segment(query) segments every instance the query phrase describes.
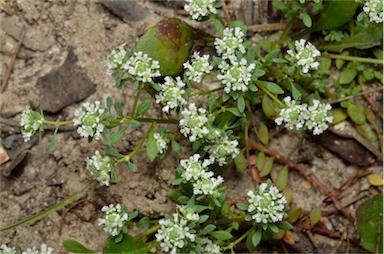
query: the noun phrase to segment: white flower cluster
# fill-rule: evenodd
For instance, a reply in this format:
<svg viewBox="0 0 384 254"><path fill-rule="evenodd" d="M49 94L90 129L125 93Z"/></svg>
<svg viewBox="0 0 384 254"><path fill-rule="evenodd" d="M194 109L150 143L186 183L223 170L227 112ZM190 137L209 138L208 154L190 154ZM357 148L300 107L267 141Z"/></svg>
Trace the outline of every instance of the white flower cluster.
<svg viewBox="0 0 384 254"><path fill-rule="evenodd" d="M37 112L33 111L28 105L25 110L22 112L20 122L22 136L25 142L29 141L31 137L33 137L42 127L44 119L42 115L41 115Z"/></svg>
<svg viewBox="0 0 384 254"><path fill-rule="evenodd" d="M121 205L119 204L113 205L115 204L110 204L109 206L105 206L100 210L103 212L101 216L102 217L98 219L98 225L103 225L104 227L104 231L108 233L112 236L114 236L119 235L124 226L124 223L128 221L128 216L127 209Z"/></svg>
<svg viewBox="0 0 384 254"><path fill-rule="evenodd" d="M54 252L53 248L49 247L46 246L48 245L42 244L40 248L40 250L35 247L31 248L29 248L25 251L22 252L22 254L50 254Z"/></svg>
<svg viewBox="0 0 384 254"><path fill-rule="evenodd" d="M369 17L370 18L370 22L382 23L383 21L383 0L367 0L364 5L363 10Z"/></svg>
<svg viewBox="0 0 384 254"><path fill-rule="evenodd" d="M318 68L319 64L320 63L315 60L316 57L320 56L320 51L316 49L317 48L308 41L304 41L306 40L302 39L298 41L295 41L295 49L291 49L287 51L288 55L289 55L288 60L292 61L293 62L302 67L302 72L307 74L310 70L314 70Z"/></svg>
<svg viewBox="0 0 384 254"><path fill-rule="evenodd" d="M183 7L192 17L192 19L197 20L201 17L204 17L211 13L216 15L217 11L215 7L214 8L215 0L186 0L187 4Z"/></svg>
<svg viewBox="0 0 384 254"><path fill-rule="evenodd" d="M16 254L17 252L17 251L16 247L9 247L5 244L2 244L0 247L0 253L3 254Z"/></svg>
<svg viewBox="0 0 384 254"><path fill-rule="evenodd" d="M282 220L284 215L286 214L285 209L285 205L287 202L285 198L279 191L275 186L269 186L270 184L265 183L261 184L256 192L249 190L247 193L247 201L249 204L248 211L256 222L265 224L270 223L274 223Z"/></svg>
<svg viewBox="0 0 384 254"><path fill-rule="evenodd" d="M160 245L161 250L168 253L175 254L180 251L187 246L190 242L194 242L196 237L194 231L188 227L188 220L181 217L178 213L174 213L173 217L167 216L163 219L159 220L159 224L161 227L157 232L155 236Z"/></svg>
<svg viewBox="0 0 384 254"><path fill-rule="evenodd" d="M206 146L204 149L209 155L210 163L212 163L216 162L221 166L227 164L227 157L231 155L232 159L236 157L239 153L240 152L238 148L237 149L238 144L238 140L229 140L228 136L222 136L214 143Z"/></svg>
<svg viewBox="0 0 384 254"><path fill-rule="evenodd" d="M74 125L78 126L77 131L80 136L88 138L89 137L93 137L97 140L99 140L105 127L103 123L103 114L105 113L105 109L100 107L100 101L96 101L92 104L88 102L83 104L82 108L76 109L74 113L75 117L73 121Z"/></svg>
<svg viewBox="0 0 384 254"><path fill-rule="evenodd" d="M128 60L128 55L126 50L125 49L125 44L123 44L119 46L110 53L107 58L107 74L111 74L110 75L115 71L119 70L124 63Z"/></svg>
<svg viewBox="0 0 384 254"><path fill-rule="evenodd" d="M110 185L111 177L114 173L114 169L113 162L112 158L108 156L102 156L99 151L96 151L92 158L86 158L87 168L89 171L102 186L108 186Z"/></svg>
<svg viewBox="0 0 384 254"><path fill-rule="evenodd" d="M177 107L181 107L187 103L183 96L185 94L185 90L183 88L185 87L185 83L182 81L180 77L176 77L176 81L172 78L167 76L166 78L165 76L165 82L162 86L161 84L161 89L160 93L156 96L156 103L160 103L164 105L162 109L164 113L165 112L169 112L172 109L176 109Z"/></svg>
<svg viewBox="0 0 384 254"><path fill-rule="evenodd" d="M290 129L305 130L307 129L312 131L314 135L318 135L324 132L328 127L328 123L333 123L333 118L330 114L330 110L332 109L331 105L322 103L318 100L312 100L312 106L308 106L306 103L299 105L295 100L291 100L291 97L287 96L289 97L284 98L285 108L280 110L278 118L275 119L276 124L279 125L285 123L286 128Z"/></svg>
<svg viewBox="0 0 384 254"><path fill-rule="evenodd" d="M167 145L169 141L170 141L168 137L159 133L154 133L154 138L155 138L158 149L158 153L161 154L162 154L166 151L168 147Z"/></svg>
<svg viewBox="0 0 384 254"><path fill-rule="evenodd" d="M181 113L183 117L179 122L179 124L181 128L180 132L186 137L190 136L189 137L189 140L192 142L196 141L197 138L202 138L209 133L208 129L206 126L207 121L208 123L208 119L206 115L207 111L203 108L197 108L195 104L191 103L188 108L185 108Z"/></svg>
<svg viewBox="0 0 384 254"><path fill-rule="evenodd" d="M134 52L134 55L129 58L122 66L121 68L129 73L136 80L144 82L152 82L152 78L161 76L159 69L160 67L159 62L150 58L147 54L143 54L143 52Z"/></svg>
<svg viewBox="0 0 384 254"><path fill-rule="evenodd" d="M203 254L219 254L221 253L220 248L221 247L216 244L214 244L211 240L207 239L204 239L206 243L205 244L205 245L201 250Z"/></svg>
<svg viewBox="0 0 384 254"><path fill-rule="evenodd" d="M198 221L200 217L198 213L195 213L194 209L191 208L185 205L182 206L178 205L177 204L177 208L178 210L185 219L192 222L196 222Z"/></svg>
<svg viewBox="0 0 384 254"><path fill-rule="evenodd" d="M314 100L312 101L313 105L308 107L308 119L306 123L306 127L310 130L313 130L313 135L318 135L324 132L328 127L327 123L325 122L331 123L333 122L333 118L329 113L332 108L330 104L324 104L322 103L318 100Z"/></svg>
<svg viewBox="0 0 384 254"><path fill-rule="evenodd" d="M244 92L248 90L248 86L251 81L252 77L252 71L256 68L254 63L248 65L246 59L242 58L240 62L236 60L231 61L231 65L224 61L222 61L218 67L220 70L220 74L217 75L217 78L225 85L224 92L229 93L232 91L239 91Z"/></svg>
<svg viewBox="0 0 384 254"><path fill-rule="evenodd" d="M209 55L206 55L200 56L199 52L194 52L191 59L191 64L189 61L183 64L184 68L186 69L185 73L189 79L199 83L202 82L204 75L208 74L213 68L209 63Z"/></svg>
<svg viewBox="0 0 384 254"><path fill-rule="evenodd" d="M238 52L245 53L245 48L243 44L244 33L243 33L239 27L231 28L226 27L223 31L223 37L221 38L216 38L214 43L217 53L222 56L223 59L228 59L232 61L236 61L236 53Z"/></svg>
<svg viewBox="0 0 384 254"><path fill-rule="evenodd" d="M180 164L183 170L184 170L181 176L184 179L193 184L193 195L207 195L215 197L218 197L221 193L219 189L220 185L224 182L223 178L219 175L217 178L213 177L214 175L213 171L209 171L207 166L211 163L208 159L203 162L200 161L200 154L195 154L186 160L181 160Z"/></svg>

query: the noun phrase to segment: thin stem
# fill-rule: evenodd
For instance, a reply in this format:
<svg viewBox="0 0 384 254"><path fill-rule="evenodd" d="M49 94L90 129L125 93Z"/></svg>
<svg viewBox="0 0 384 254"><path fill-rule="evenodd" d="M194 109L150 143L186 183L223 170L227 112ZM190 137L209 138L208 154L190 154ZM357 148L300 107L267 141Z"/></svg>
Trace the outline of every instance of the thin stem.
<svg viewBox="0 0 384 254"><path fill-rule="evenodd" d="M219 87L211 90L200 92L192 93L189 95L190 97L194 96L205 95L210 94L221 90L225 87Z"/></svg>
<svg viewBox="0 0 384 254"><path fill-rule="evenodd" d="M264 87L261 85L257 86L259 87L271 98L275 101L281 106L284 107L284 104L274 95Z"/></svg>
<svg viewBox="0 0 384 254"><path fill-rule="evenodd" d="M43 123L43 124L50 125L58 126L71 125L73 124L73 121L72 120L60 121L55 121L45 120L44 118Z"/></svg>
<svg viewBox="0 0 384 254"><path fill-rule="evenodd" d="M383 60L377 59L368 58L351 56L341 55L335 54L323 53L321 56L325 58L334 59L338 59L348 61L353 61L365 63L379 64L383 65L384 64Z"/></svg>
<svg viewBox="0 0 384 254"><path fill-rule="evenodd" d="M164 119L148 118L137 118L134 120L136 120L140 122L146 122L157 123L174 124L179 124L179 120L175 119Z"/></svg>
<svg viewBox="0 0 384 254"><path fill-rule="evenodd" d="M153 227L142 233L137 235L133 238L134 242L136 242L143 238L156 232L160 227L160 225L157 225Z"/></svg>
<svg viewBox="0 0 384 254"><path fill-rule="evenodd" d="M210 116L215 116L223 112L225 112L226 108L224 105L223 107L220 108L222 109L217 110L209 115Z"/></svg>
<svg viewBox="0 0 384 254"><path fill-rule="evenodd" d="M245 233L233 242L227 246L222 249L225 250L231 249L236 245L241 242L244 238L248 236L252 230L256 228L256 225L252 225L254 226L252 227Z"/></svg>
<svg viewBox="0 0 384 254"><path fill-rule="evenodd" d="M116 161L115 165L116 164L121 163L127 161L129 161L141 148L145 141L149 135L149 134L153 129L155 125L155 123L152 124L152 125L141 139L139 143L132 152Z"/></svg>
<svg viewBox="0 0 384 254"><path fill-rule="evenodd" d="M291 31L293 27L295 20L293 17L288 23L284 29L283 32L280 37L278 43L279 46L281 47ZM295 14L294 16L296 16Z"/></svg>
<svg viewBox="0 0 384 254"><path fill-rule="evenodd" d="M132 107L130 116L133 117L134 117L138 101L143 87L142 83L139 83L139 87L135 97L134 102Z"/></svg>

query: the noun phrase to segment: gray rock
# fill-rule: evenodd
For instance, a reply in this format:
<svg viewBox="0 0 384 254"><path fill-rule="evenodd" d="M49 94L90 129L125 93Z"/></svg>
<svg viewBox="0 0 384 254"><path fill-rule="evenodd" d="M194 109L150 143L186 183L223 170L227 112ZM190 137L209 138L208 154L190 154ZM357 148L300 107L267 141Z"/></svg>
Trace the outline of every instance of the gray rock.
<svg viewBox="0 0 384 254"><path fill-rule="evenodd" d="M80 70L76 63L77 63L77 58L72 49L69 49L67 58L62 66L58 69L38 79L37 84L44 102L43 105L43 110L47 112L56 113L65 107L74 103L77 103L95 92L95 86L86 74Z"/></svg>
<svg viewBox="0 0 384 254"><path fill-rule="evenodd" d="M146 9L141 5L135 1L129 0L98 0L98 3L100 3L104 5L107 9L111 10L114 14L120 18L125 22L129 24L131 21L136 22L145 19L145 17L147 17L149 13L147 9Z"/></svg>

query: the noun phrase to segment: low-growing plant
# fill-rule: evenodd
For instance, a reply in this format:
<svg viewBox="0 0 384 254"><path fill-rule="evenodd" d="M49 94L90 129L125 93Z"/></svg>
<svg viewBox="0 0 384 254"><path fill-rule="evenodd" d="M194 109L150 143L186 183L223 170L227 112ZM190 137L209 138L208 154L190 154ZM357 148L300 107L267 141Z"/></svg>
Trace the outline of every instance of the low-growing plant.
<svg viewBox="0 0 384 254"><path fill-rule="evenodd" d="M55 136L62 125L73 125L77 127L77 134L89 140L104 140L105 149L86 159L87 170L103 187L130 180L119 178L115 170L116 165L126 163L133 172L141 169L131 161L133 157L146 143L146 152L150 161L167 156L171 148L177 154L180 150L180 140L185 139L190 145L191 157L180 159L180 166L175 170L174 189L169 195L177 204L174 212L159 220L143 217L121 204L105 204L98 222L110 236L105 246L104 253L146 253L156 248L156 252L173 253L209 253L234 252L238 243L244 241L251 252L264 240L290 238L294 224L301 214L301 209L291 209L284 190L287 186L288 166L282 168L275 182L268 177L275 160L264 153L269 144L268 127L275 122L276 128L283 127L320 136L335 120L339 122L340 110L332 111L332 101L361 92L360 78L365 82L376 80L382 81L382 74L374 68L374 64L382 64L382 59L376 59L379 41L383 34L375 28L381 25L383 17L382 1L351 2L350 6L340 1L277 1L272 3L289 21L278 42L266 39L253 43L247 39L247 26L240 21L228 21L219 16L222 4L215 1L186 0L185 9L193 20L200 22L213 22L216 32L214 36L195 28L176 18L167 19L148 29L133 50L121 44L107 56L107 72L116 78L116 86L136 90L130 113L123 112L123 105L109 97L105 102L98 101L86 102L74 112L75 119L63 121L46 120L42 110L37 112L28 107L21 115L22 134L25 141L42 134L46 125L56 126L50 149L55 150ZM232 209L226 201L225 179L217 173L226 168L230 160L234 160L237 171L244 172L248 169L248 151L261 146L257 154L257 173L259 181L253 190L244 190L244 196ZM128 128L143 128L145 132L135 148L129 154L123 154L114 147L121 140ZM352 99L347 97L341 104L352 121L359 125L366 124L364 115ZM198 38L217 51L214 56L200 51L191 52L193 44ZM71 252L93 252L74 240L67 240L62 244ZM341 70L341 79L330 85L327 78L330 74L331 59L335 59L336 68ZM302 29L295 39L288 38L297 19L302 21L306 28ZM162 110L164 118L148 118L143 116L152 108ZM130 225L137 225L145 229L142 234L131 236L128 231ZM263 111L264 123L254 123L253 118L254 111ZM43 245L40 251L22 253L52 253L50 249ZM17 253L14 249L2 245L2 253ZM249 146L247 135L252 135L258 145ZM311 220L316 224L321 217L314 211ZM366 29L372 33L371 38L361 38ZM312 37L312 42L302 37L321 31ZM365 53L359 48L372 48L372 54ZM140 100L141 93L148 93L149 99ZM253 127L256 132L247 134L248 126ZM339 55L325 52L343 51ZM335 11L344 15L334 15ZM327 43L319 43L323 38Z"/></svg>

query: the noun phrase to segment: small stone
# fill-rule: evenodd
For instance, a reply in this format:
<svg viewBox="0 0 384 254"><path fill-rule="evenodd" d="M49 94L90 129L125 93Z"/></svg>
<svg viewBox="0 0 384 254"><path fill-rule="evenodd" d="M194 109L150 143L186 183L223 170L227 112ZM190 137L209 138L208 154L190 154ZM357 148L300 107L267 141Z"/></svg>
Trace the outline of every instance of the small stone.
<svg viewBox="0 0 384 254"><path fill-rule="evenodd" d="M144 19L148 16L149 12L142 6L136 1L116 0L99 0L98 2L104 5L107 9L111 10L114 14L120 18L125 22L129 24L130 22L135 21L139 21Z"/></svg>
<svg viewBox="0 0 384 254"><path fill-rule="evenodd" d="M56 113L71 104L79 102L95 92L95 86L86 74L80 70L77 64L77 58L72 49L70 49L66 60L62 66L58 69L41 78L37 82L37 86L40 90L40 92L44 99L43 106L44 111L52 113Z"/></svg>

